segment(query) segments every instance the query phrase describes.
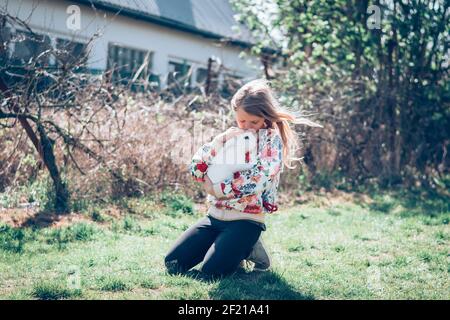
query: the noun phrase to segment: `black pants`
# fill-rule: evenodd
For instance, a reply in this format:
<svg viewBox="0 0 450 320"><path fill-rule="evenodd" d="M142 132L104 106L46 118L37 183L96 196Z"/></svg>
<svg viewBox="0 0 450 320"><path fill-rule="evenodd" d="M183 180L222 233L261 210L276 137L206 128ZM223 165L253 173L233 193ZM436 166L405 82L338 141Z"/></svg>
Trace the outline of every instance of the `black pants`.
<svg viewBox="0 0 450 320"><path fill-rule="evenodd" d="M185 272L203 261L202 271L208 275L219 276L230 274L236 270L241 260L247 258L258 239L261 233L265 228L264 224L260 224L247 220L225 221L219 220L209 216L206 216L188 229L180 236L165 258L165 263L170 273Z"/></svg>

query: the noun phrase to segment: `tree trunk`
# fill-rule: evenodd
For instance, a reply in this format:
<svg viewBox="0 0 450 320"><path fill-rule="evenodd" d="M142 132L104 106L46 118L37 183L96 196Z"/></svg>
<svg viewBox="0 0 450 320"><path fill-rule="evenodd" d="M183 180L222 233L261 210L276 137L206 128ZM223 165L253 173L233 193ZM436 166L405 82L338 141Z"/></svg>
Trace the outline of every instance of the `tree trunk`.
<svg viewBox="0 0 450 320"><path fill-rule="evenodd" d="M13 112L17 113L19 121L22 126L35 147L47 168L53 181L55 192L55 210L59 213L64 213L69 211L69 193L66 186L61 179L59 171L57 167L53 150L53 145L41 124L36 123L40 138L40 141L25 117L21 116L17 107L13 107ZM0 77L0 90L6 97L10 96L7 86Z"/></svg>

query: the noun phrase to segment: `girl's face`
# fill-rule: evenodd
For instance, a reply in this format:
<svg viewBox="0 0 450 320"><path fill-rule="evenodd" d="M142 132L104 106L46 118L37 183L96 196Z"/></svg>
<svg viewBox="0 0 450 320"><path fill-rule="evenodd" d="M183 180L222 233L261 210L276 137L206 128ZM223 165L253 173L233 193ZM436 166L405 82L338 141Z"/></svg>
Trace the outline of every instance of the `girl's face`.
<svg viewBox="0 0 450 320"><path fill-rule="evenodd" d="M263 117L256 116L248 113L246 112L241 108L237 108L235 112L236 120L239 128L242 129L247 130L252 129L256 131L265 127L265 122Z"/></svg>

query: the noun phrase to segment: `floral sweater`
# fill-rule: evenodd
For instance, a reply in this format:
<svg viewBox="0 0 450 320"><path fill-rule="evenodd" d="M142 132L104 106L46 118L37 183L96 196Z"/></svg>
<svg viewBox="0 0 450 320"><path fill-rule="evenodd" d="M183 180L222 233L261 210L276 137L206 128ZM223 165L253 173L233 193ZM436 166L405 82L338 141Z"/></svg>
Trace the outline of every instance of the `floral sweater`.
<svg viewBox="0 0 450 320"><path fill-rule="evenodd" d="M249 170L235 172L233 177L213 185L214 190L217 197L208 195L208 201L212 206L216 213L218 209L228 213L225 220L233 220L233 212L236 218L257 220L261 222L265 213L270 213L277 210L276 202L277 194L277 189L282 168L282 151L283 147L281 137L277 129L269 128L271 129L260 129L258 132L259 138L257 158L253 167ZM204 145L197 151L192 159L191 166L191 172L194 178L198 181L203 181L208 172L208 167L223 142L214 140ZM257 215L262 218L256 218ZM256 216L252 219L252 215Z"/></svg>

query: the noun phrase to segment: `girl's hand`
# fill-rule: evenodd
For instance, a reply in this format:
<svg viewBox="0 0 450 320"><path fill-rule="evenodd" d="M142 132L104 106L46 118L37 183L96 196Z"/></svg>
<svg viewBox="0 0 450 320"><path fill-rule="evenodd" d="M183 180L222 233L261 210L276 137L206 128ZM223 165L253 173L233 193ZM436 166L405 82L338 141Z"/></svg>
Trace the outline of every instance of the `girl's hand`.
<svg viewBox="0 0 450 320"><path fill-rule="evenodd" d="M205 175L205 182L203 184L206 192L211 195L215 197L219 200L225 199L227 198L224 198L217 196L213 188L213 184L208 175Z"/></svg>

